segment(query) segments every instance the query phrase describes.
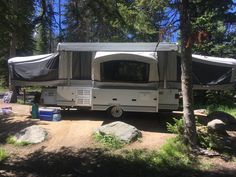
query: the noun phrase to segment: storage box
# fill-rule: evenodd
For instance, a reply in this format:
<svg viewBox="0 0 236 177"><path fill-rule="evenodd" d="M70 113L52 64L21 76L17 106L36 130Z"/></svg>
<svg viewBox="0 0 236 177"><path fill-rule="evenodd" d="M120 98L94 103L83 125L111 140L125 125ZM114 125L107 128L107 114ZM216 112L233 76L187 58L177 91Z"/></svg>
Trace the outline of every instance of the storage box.
<svg viewBox="0 0 236 177"><path fill-rule="evenodd" d="M61 119L61 114L60 109L54 108L39 108L38 114L38 118L41 120L52 121L60 121Z"/></svg>

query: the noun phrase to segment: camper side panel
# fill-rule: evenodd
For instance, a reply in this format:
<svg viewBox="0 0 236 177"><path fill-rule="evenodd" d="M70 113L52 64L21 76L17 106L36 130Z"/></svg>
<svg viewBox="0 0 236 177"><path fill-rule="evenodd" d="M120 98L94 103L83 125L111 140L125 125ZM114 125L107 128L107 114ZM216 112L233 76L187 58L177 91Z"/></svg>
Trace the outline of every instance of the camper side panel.
<svg viewBox="0 0 236 177"><path fill-rule="evenodd" d="M92 109L95 110L106 110L110 107L115 106L120 106L124 111L145 112L158 112L158 91L156 90L138 90L118 89L104 89L94 88L92 92L93 97L92 98Z"/></svg>

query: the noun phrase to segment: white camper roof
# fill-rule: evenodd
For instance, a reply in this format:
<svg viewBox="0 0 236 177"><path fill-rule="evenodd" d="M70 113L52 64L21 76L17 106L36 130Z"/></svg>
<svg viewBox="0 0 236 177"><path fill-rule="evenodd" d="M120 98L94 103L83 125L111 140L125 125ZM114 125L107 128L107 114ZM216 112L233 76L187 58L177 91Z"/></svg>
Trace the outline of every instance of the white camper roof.
<svg viewBox="0 0 236 177"><path fill-rule="evenodd" d="M210 56L198 55L194 54L192 55L193 61L194 61L202 63L214 65L225 66L236 67L236 59L231 58L227 58L215 57Z"/></svg>
<svg viewBox="0 0 236 177"><path fill-rule="evenodd" d="M53 58L59 54L57 53L50 53L52 54L48 54L38 55L32 56L18 57L10 58L8 61L9 65L11 63L16 63L31 62L35 62L40 60L41 61L47 60L51 58Z"/></svg>
<svg viewBox="0 0 236 177"><path fill-rule="evenodd" d="M139 42L141 43L59 43L57 47L57 50L60 51L94 51L92 52L100 51L104 51L123 52L145 52L164 51L176 51L179 49L178 48L177 44L173 43L162 42L158 44L159 43L143 43Z"/></svg>

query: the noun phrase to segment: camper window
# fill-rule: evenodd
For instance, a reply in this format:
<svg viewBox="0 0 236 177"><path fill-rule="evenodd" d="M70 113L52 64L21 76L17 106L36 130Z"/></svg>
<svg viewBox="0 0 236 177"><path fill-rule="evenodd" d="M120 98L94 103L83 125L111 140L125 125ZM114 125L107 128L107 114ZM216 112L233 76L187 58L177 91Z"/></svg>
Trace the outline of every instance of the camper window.
<svg viewBox="0 0 236 177"><path fill-rule="evenodd" d="M117 60L115 61L110 61L101 63L101 81L108 82L148 82L149 80L149 64L143 62L133 61L121 60Z"/></svg>
<svg viewBox="0 0 236 177"><path fill-rule="evenodd" d="M91 66L92 52L75 52L74 50L72 57L72 79L83 80L90 80L91 78Z"/></svg>

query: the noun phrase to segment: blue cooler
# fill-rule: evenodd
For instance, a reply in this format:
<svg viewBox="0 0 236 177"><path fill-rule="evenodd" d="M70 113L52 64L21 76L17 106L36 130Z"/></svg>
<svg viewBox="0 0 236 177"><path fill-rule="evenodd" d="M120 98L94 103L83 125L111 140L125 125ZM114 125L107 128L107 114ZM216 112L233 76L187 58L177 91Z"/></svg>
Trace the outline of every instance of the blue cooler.
<svg viewBox="0 0 236 177"><path fill-rule="evenodd" d="M52 108L39 108L38 113L38 117L40 120L51 121L60 121L61 119L61 114L60 109Z"/></svg>

